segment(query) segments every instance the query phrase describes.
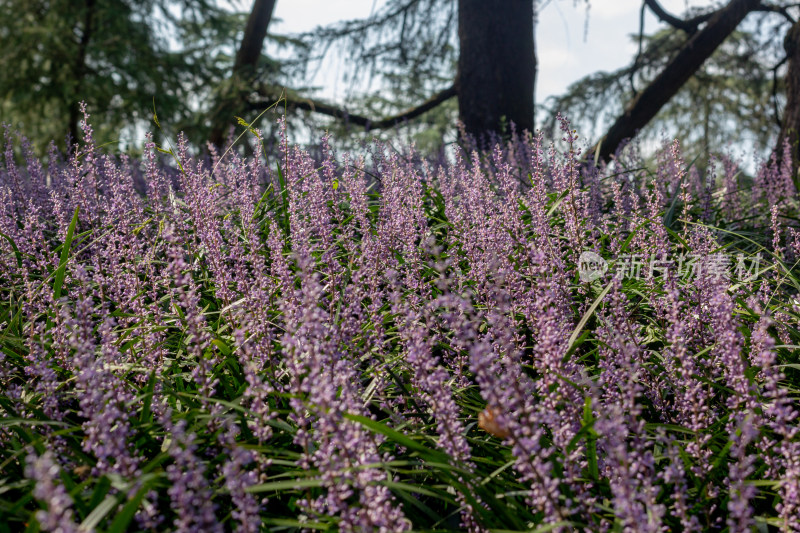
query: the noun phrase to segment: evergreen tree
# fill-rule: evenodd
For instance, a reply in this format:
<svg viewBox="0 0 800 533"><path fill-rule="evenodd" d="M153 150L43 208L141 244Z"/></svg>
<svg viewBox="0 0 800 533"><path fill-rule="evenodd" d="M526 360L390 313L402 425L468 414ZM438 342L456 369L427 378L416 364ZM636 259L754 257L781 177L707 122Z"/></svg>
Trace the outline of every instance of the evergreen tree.
<svg viewBox="0 0 800 533"><path fill-rule="evenodd" d="M81 115L79 103L85 100L92 115L92 123L100 139L111 143L122 135L131 137L153 127L150 121L155 107L161 124L169 125L173 133L180 129L192 130L198 124L197 113L230 69L230 49L235 36L244 26L244 15L224 10L211 0L4 0L0 5L0 39L3 43L3 52L0 56L0 121L10 124L30 137L38 151L44 151L50 139L63 140L68 132L73 142L78 138Z"/></svg>

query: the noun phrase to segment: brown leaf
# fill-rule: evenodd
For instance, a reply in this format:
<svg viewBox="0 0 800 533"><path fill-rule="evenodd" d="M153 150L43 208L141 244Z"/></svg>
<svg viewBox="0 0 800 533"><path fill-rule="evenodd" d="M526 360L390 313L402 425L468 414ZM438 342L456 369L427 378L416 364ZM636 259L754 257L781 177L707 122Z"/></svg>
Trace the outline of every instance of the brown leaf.
<svg viewBox="0 0 800 533"><path fill-rule="evenodd" d="M478 426L485 431L499 438L504 439L510 435L508 429L502 426L497 422L496 417L500 414L500 410L491 406L489 406L478 415Z"/></svg>

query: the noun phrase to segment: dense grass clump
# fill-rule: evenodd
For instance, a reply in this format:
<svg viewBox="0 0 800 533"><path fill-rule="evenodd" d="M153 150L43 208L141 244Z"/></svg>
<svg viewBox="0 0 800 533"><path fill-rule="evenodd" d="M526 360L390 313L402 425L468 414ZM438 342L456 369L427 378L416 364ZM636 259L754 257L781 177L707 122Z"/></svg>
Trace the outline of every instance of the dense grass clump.
<svg viewBox="0 0 800 533"><path fill-rule="evenodd" d="M86 125L84 143L64 162L16 164L10 142L0 182L0 531L67 531L504 530L746 531L757 526L800 531L800 479L798 281L797 197L789 170L767 162L753 180L745 180L732 160L721 159L702 172L682 161L677 143L662 148L655 171L645 169L634 145L622 150L612 164L598 168L581 163L574 133L563 123L565 154L543 145L542 137L520 138L487 152L460 152L439 166L376 145L369 158L336 157L324 138L321 160L285 144L279 159L223 157L192 159L182 141L174 152L177 168L159 164L151 143L141 163L100 154ZM147 195L134 191L141 179Z"/></svg>

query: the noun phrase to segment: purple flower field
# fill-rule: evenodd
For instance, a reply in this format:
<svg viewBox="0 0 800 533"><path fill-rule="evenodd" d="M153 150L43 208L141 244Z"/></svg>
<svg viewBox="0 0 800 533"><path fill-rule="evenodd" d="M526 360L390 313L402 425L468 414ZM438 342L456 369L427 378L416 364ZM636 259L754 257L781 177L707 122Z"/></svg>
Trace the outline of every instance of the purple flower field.
<svg viewBox="0 0 800 533"><path fill-rule="evenodd" d="M553 531L800 531L800 329L800 210L790 168L762 161L754 178L746 176L733 158L716 157L704 171L683 160L678 142L664 145L648 167L636 144L629 144L608 167L583 163L576 134L564 120L558 148L539 137L519 136L488 151L461 150L437 163L375 143L360 157L334 153L326 137L317 156L283 143L280 156L192 158L182 138L167 159L149 142L142 161L102 154L85 124L83 141L65 161L53 153L47 166L30 156L24 140L7 133L0 179L0 531Z"/></svg>

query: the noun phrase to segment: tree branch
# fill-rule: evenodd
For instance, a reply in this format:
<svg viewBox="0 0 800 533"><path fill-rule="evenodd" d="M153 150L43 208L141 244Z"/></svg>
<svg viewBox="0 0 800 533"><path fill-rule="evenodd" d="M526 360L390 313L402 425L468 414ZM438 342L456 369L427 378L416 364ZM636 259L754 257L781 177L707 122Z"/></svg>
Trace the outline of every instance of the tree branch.
<svg viewBox="0 0 800 533"><path fill-rule="evenodd" d="M709 12L692 18L687 20L682 19L669 13L659 4L657 0L644 0L644 4L648 6L653 13L662 21L678 29L682 30L691 35L697 32L699 25L711 19L718 11Z"/></svg>
<svg viewBox="0 0 800 533"><path fill-rule="evenodd" d="M234 67L234 72L248 67L254 69L262 52L264 39L266 38L267 30L271 20L275 6L277 0L255 0L254 4L247 21L242 41L236 55Z"/></svg>
<svg viewBox="0 0 800 533"><path fill-rule="evenodd" d="M791 15L788 10L788 7L797 7L797 3L791 6L781 6L766 4L761 3L755 11L768 12L772 12L777 13L783 16L786 20L792 24L793 24L797 21Z"/></svg>
<svg viewBox="0 0 800 533"><path fill-rule="evenodd" d="M306 110L333 117L349 123L364 127L366 131L378 129L388 129L417 117L437 107L446 101L456 96L457 92L455 84L435 94L419 105L394 115L378 120L374 120L361 115L349 113L346 109L313 99L292 95L281 96L287 103L287 107ZM261 109L266 102L273 102L280 99L269 96L269 92L263 89L259 92L263 99L259 101L249 101L250 109Z"/></svg>
<svg viewBox="0 0 800 533"><path fill-rule="evenodd" d="M777 90L778 84L777 72L780 67L788 61L789 57L787 54L784 58L771 69L772 73L772 99L775 122L780 129L783 130L783 122L781 118L781 114L779 110Z"/></svg>
<svg viewBox="0 0 800 533"><path fill-rule="evenodd" d="M342 21L337 27L331 28L323 28L322 31L316 30L309 31L304 34L318 38L329 39L337 39L364 31L372 27L380 26L399 16L405 16L412 7L420 1L418 0L410 0L393 10L378 16L378 14L373 18Z"/></svg>
<svg viewBox="0 0 800 533"><path fill-rule="evenodd" d="M716 12L703 29L690 38L656 78L636 97L630 102L624 111L590 153L597 153L601 159L607 162L623 140L632 137L654 117L658 112L680 89L695 73L748 14L756 10L760 4L759 0L731 0L726 7Z"/></svg>
<svg viewBox="0 0 800 533"><path fill-rule="evenodd" d="M637 55L629 72L629 82L632 93L634 97L638 94L635 85L635 75L638 70L643 51L643 44L645 20L646 3L643 3L640 10L639 26L638 47Z"/></svg>

